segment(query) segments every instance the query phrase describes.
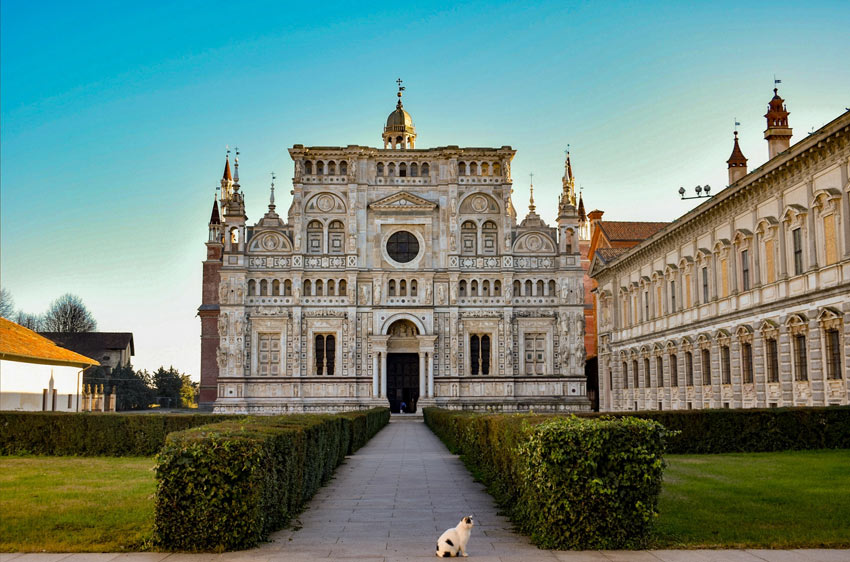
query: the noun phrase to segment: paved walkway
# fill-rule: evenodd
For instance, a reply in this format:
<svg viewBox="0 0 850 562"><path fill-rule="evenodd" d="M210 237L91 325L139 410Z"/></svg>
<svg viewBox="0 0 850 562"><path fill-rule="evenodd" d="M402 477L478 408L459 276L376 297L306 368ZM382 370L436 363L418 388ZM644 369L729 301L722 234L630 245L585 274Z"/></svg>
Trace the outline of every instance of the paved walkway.
<svg viewBox="0 0 850 562"><path fill-rule="evenodd" d="M337 469L334 479L317 493L291 529L275 533L269 542L253 550L219 555L151 553L99 554L0 554L0 562L76 562L80 561L107 562L122 560L141 562L195 562L237 560L256 562L294 562L322 559L329 560L419 561L434 560L436 539L444 529L455 526L464 515L472 515L476 522L468 548L470 561L659 562L850 562L850 550L803 550L781 551L748 550L556 552L536 549L525 537L515 534L507 519L499 515L492 499L481 484L475 482L457 457L452 456L420 419L394 417L393 421L364 447Z"/></svg>

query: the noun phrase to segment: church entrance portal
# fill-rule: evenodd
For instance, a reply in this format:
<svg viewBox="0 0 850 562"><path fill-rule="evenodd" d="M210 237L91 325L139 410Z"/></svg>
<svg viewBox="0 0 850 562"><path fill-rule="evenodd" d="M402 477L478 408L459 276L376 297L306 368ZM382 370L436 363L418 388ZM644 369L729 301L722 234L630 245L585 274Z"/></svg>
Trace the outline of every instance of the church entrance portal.
<svg viewBox="0 0 850 562"><path fill-rule="evenodd" d="M416 407L419 397L419 368L418 353L389 353L387 357L387 395L392 413L401 413L401 403L405 404L404 413L416 413Z"/></svg>

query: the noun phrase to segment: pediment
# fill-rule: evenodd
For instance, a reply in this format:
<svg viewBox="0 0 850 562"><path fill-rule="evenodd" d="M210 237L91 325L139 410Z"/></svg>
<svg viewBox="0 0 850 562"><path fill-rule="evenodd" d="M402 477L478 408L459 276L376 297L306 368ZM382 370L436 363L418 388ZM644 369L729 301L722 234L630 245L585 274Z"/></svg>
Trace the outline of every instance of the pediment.
<svg viewBox="0 0 850 562"><path fill-rule="evenodd" d="M370 209L385 211L432 211L438 206L434 203L423 198L407 192L401 192L389 196L374 202L369 205Z"/></svg>

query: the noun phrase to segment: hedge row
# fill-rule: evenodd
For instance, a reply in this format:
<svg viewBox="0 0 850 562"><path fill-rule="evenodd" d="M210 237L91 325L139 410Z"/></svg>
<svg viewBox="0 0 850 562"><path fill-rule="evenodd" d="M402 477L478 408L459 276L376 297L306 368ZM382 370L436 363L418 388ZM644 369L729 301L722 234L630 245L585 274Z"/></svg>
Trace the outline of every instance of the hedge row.
<svg viewBox="0 0 850 562"><path fill-rule="evenodd" d="M656 515L664 465L663 455L668 432L657 422L632 417L591 419L561 416L477 414L426 408L424 412L426 424L455 452L459 452L467 465L487 486L489 491L522 532L530 536L533 542L543 548L568 549L615 549L644 547L649 539L652 523Z"/></svg>
<svg viewBox="0 0 850 562"><path fill-rule="evenodd" d="M168 433L233 418L233 416L202 414L144 414L98 413L30 412L6 412L0 412L0 455L27 454L62 456L74 455L83 456L153 456L162 446Z"/></svg>
<svg viewBox="0 0 850 562"><path fill-rule="evenodd" d="M219 551L249 548L266 539L270 532L282 528L330 476L346 455L360 447L389 421L389 409L377 408L372 410L334 415L299 415L243 418L200 427L169 435L157 458L154 542L158 547L171 550Z"/></svg>

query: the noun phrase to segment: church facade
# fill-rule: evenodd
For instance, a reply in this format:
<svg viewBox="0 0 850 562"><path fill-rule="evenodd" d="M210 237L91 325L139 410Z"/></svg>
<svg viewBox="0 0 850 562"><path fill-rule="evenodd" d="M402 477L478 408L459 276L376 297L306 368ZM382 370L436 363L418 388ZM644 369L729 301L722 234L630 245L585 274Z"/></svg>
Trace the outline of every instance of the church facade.
<svg viewBox="0 0 850 562"><path fill-rule="evenodd" d="M285 219L276 212L273 184L268 211L256 224L248 225L236 158L234 174L226 161L221 194L212 211L203 280L201 374L201 404L218 412L249 413L331 412L389 405L393 411L415 412L428 404L457 409L512 411L565 411L589 409L584 370L584 297L574 185L567 166L558 207L557 226L549 226L536 214L532 198L529 214L519 223L512 203L511 148L416 148L416 130L402 104L400 87L396 109L389 116L382 135L383 148L293 146L288 152L294 163L291 204Z"/></svg>

